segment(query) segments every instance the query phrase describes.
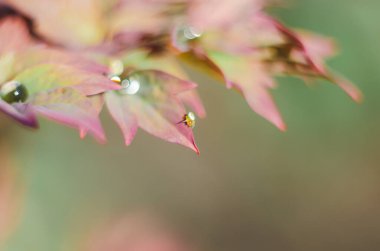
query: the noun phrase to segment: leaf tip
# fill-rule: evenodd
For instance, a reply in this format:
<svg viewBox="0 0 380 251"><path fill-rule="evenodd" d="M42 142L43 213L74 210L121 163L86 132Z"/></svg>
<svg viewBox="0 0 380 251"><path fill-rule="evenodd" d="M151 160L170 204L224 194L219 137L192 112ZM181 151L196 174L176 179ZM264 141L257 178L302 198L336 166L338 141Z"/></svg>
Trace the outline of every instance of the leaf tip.
<svg viewBox="0 0 380 251"><path fill-rule="evenodd" d="M357 103L362 103L363 99L363 95L360 89L350 82L351 81L345 80L339 80L337 83L340 88L354 101Z"/></svg>
<svg viewBox="0 0 380 251"><path fill-rule="evenodd" d="M362 103L364 98L363 95L362 91L354 84L349 80L339 74L335 73L333 73L331 79L331 81L340 87L351 99L357 103Z"/></svg>
<svg viewBox="0 0 380 251"><path fill-rule="evenodd" d="M287 130L287 125L282 121L281 123L276 125L278 129L282 132L286 132Z"/></svg>
<svg viewBox="0 0 380 251"><path fill-rule="evenodd" d="M194 141L193 144L193 149L198 156L200 156L200 151L198 147Z"/></svg>
<svg viewBox="0 0 380 251"><path fill-rule="evenodd" d="M131 139L125 139L124 142L125 146L127 146L127 147L131 145L132 141Z"/></svg>
<svg viewBox="0 0 380 251"><path fill-rule="evenodd" d="M137 132L137 127L131 127L131 129L129 130L123 129L124 141L125 146L127 146L127 147L131 145Z"/></svg>
<svg viewBox="0 0 380 251"><path fill-rule="evenodd" d="M286 132L287 130L287 126L282 117L280 113L277 112L273 114L259 114L262 116L266 119L282 132Z"/></svg>
<svg viewBox="0 0 380 251"><path fill-rule="evenodd" d="M81 128L79 134L80 138L83 139L85 138L87 134L87 130L83 128Z"/></svg>
<svg viewBox="0 0 380 251"><path fill-rule="evenodd" d="M355 102L359 104L363 103L364 99L364 95L363 95L362 91L361 91L357 88L350 96Z"/></svg>

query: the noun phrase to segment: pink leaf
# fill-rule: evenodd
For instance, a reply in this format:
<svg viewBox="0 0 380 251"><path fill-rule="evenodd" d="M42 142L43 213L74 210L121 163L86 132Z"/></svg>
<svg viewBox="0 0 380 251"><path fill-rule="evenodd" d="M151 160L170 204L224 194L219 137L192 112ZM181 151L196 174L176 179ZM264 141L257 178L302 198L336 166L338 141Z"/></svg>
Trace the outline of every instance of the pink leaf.
<svg viewBox="0 0 380 251"><path fill-rule="evenodd" d="M177 143L183 145L192 149L198 153L198 149L195 144L192 129L183 123L180 123L186 113L181 101L178 99L177 94L194 88L195 84L177 78L159 71L137 71L128 76L129 85L125 89L118 92L108 92L106 95L106 103L109 111L123 132L126 144L129 145L134 137L138 126L151 134L155 136L173 143Z"/></svg>
<svg viewBox="0 0 380 251"><path fill-rule="evenodd" d="M205 118L206 116L206 112L205 108L197 91L195 90L191 90L178 94L179 99L187 106L193 110L197 115L197 116L201 118Z"/></svg>
<svg viewBox="0 0 380 251"><path fill-rule="evenodd" d="M68 65L52 63L47 63L45 64L38 64L23 71L16 75L15 79L23 84L27 87L30 94L34 94L38 92L61 87L74 87L82 91L86 95L95 95L110 90L116 90L121 88L105 76L95 73L93 73L72 67Z"/></svg>
<svg viewBox="0 0 380 251"><path fill-rule="evenodd" d="M129 33L152 34L156 34L160 31L158 30L165 25L168 19L162 12L164 9L165 5L158 3L153 2L147 3L143 1L124 1L124 4L115 10L110 20L111 25L110 29L114 34L121 33L126 30ZM126 11L130 15L125 15Z"/></svg>
<svg viewBox="0 0 380 251"><path fill-rule="evenodd" d="M200 30L205 31L212 29L223 29L230 26L235 24L239 19L245 19L250 16L257 11L262 8L263 2L262 0L225 0L221 1L217 0L210 0L206 1L202 0L194 0L190 2L190 7L188 11L188 21L190 25Z"/></svg>
<svg viewBox="0 0 380 251"><path fill-rule="evenodd" d="M185 72L175 56L168 53L164 53L157 55L150 56L147 51L141 50L134 50L127 54L123 59L124 64L131 67L141 70L158 70L169 74L175 77L183 79L189 80L189 76ZM206 111L201 99L199 95L195 89L193 89L182 93L178 95L182 102L188 106L201 118L206 117Z"/></svg>
<svg viewBox="0 0 380 251"><path fill-rule="evenodd" d="M31 105L27 104L21 104L17 103L13 104L9 104L0 99L0 111L6 114L17 121L26 126L33 127L35 128L38 127L38 123L35 115L33 111L33 109L31 109Z"/></svg>
<svg viewBox="0 0 380 251"><path fill-rule="evenodd" d="M48 0L30 0L26 1L22 0L4 0L24 13L33 18L38 33L57 44L72 48L82 48L85 46L95 45L101 42L104 38L106 32L103 20L102 20L104 13L99 1L87 0L56 0L52 1Z"/></svg>
<svg viewBox="0 0 380 251"><path fill-rule="evenodd" d="M4 53L13 52L24 49L31 45L33 43L26 25L25 21L18 17L6 17L0 21L0 55L3 55Z"/></svg>
<svg viewBox="0 0 380 251"><path fill-rule="evenodd" d="M324 60L334 55L336 49L333 41L318 35L314 35L310 33L297 33L287 28L279 22L273 21L279 30L287 39L290 44L289 50L290 48L292 54L289 54L290 63L296 67L291 70L297 75L303 76L304 75L313 74L317 77L328 80L336 84L354 100L358 102L362 99L361 91L352 83L344 78L336 74L332 74L325 65Z"/></svg>
<svg viewBox="0 0 380 251"><path fill-rule="evenodd" d="M286 130L286 126L270 93L270 89L276 88L275 82L267 72L263 65L256 61L252 57L232 56L214 53L210 56L224 71L229 79L229 82L233 82L232 86L239 90L243 94L249 105L254 111L271 122L282 131Z"/></svg>
<svg viewBox="0 0 380 251"><path fill-rule="evenodd" d="M35 46L32 46L23 51L19 51L16 55L16 69L21 70L40 64L47 64L51 63L54 64L65 65L91 73L103 75L108 72L106 71L108 70L107 66L102 65L86 57L88 53L84 53L54 48L44 45L39 45Z"/></svg>
<svg viewBox="0 0 380 251"><path fill-rule="evenodd" d="M350 81L344 77L336 73L332 73L330 77L332 82L336 83L339 87L343 90L356 102L360 103L363 99L363 95L361 91Z"/></svg>
<svg viewBox="0 0 380 251"><path fill-rule="evenodd" d="M82 136L88 132L90 132L99 142L105 142L105 136L100 121L98 117L103 105L103 100L101 96L87 97L80 92L70 88L59 88L46 92L42 92L35 95L31 101L31 103L35 112L59 123L76 128L81 132Z"/></svg>

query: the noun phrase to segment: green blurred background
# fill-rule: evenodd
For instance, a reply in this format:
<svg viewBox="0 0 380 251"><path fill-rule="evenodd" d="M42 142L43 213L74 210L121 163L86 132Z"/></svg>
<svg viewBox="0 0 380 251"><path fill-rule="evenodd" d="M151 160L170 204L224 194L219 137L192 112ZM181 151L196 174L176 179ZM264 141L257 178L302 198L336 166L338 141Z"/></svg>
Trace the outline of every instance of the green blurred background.
<svg viewBox="0 0 380 251"><path fill-rule="evenodd" d="M344 250L380 250L380 84L380 35L379 22L380 2L376 0L300 0L291 2L289 8L276 11L276 15L288 25L312 30L336 38L341 46L341 55L330 61L330 65L357 83L366 96L362 105L354 104L338 87L324 82L308 87L297 79L281 79L279 88L273 92L289 128L284 134L251 111L243 99L233 92L227 92L223 86L204 79L196 79L201 83L200 90L208 112L208 118L198 122L195 133L201 152L199 157L189 150L154 138L140 131L131 147L125 148L118 128L111 122L108 114L104 114L105 127L109 140L108 145L98 145L91 138L81 141L75 131L44 120L39 131L33 132L14 126L12 147L26 190L23 215L17 229L4 247L4 251L61 251L72 250L81 235L97 221L113 215L139 210L151 210L163 215L195 241L201 243L202 250L230 251L235 250L283 251Z"/></svg>

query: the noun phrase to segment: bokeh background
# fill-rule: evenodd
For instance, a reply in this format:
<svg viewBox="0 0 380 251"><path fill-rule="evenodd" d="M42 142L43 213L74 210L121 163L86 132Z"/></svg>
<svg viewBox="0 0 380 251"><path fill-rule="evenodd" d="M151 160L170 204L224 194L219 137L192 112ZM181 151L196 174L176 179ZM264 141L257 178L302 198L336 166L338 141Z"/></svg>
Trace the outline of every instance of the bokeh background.
<svg viewBox="0 0 380 251"><path fill-rule="evenodd" d="M205 251L257 250L261 251L380 250L380 36L379 21L380 2L376 0L293 0L287 8L273 12L289 26L308 29L337 38L341 48L341 55L330 61L330 65L357 83L366 96L362 105L354 104L338 87L322 81L307 87L298 79L281 78L279 88L273 92L289 128L286 133L282 133L251 111L243 99L235 93L226 91L223 86L201 76L196 76L208 114L207 119L198 121L195 133L201 152L199 157L189 150L179 146L166 143L140 131L132 146L125 148L118 128L111 122L108 114L104 113L104 123L109 139L108 145L98 145L92 139L80 140L74 130L44 121L39 131L31 131L14 125L11 130L6 132L19 178L24 182L23 210L17 226L1 250L8 251L56 251L77 250L76 245L94 224L110 217L140 211L151 211L164 218Z"/></svg>

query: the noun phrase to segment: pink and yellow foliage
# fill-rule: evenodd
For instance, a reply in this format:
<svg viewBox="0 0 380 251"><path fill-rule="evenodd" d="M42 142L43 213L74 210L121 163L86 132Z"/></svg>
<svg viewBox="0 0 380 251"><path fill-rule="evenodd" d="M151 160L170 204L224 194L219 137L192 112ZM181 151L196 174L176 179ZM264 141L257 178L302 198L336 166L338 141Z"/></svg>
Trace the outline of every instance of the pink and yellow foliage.
<svg viewBox="0 0 380 251"><path fill-rule="evenodd" d="M192 128L182 121L190 108L200 117L204 117L206 113L194 84L181 67L183 63L187 63L225 83L227 88L237 90L247 101L252 110L282 130L287 129L270 91L277 86L275 76L290 75L307 80L322 79L327 80L339 86L355 101L361 101L361 93L353 84L328 68L325 61L336 53L335 44L330 38L289 28L265 12L272 7L273 1L255 0L113 0L109 1L103 0L3 0L0 6L0 65L3 73L0 77L0 110L26 126L38 127L37 116L40 115L78 129L82 137L89 133L102 143L106 140L99 118L101 110L105 105L123 133L126 145L130 144L139 128L167 141L180 144L199 152L194 139Z"/></svg>

